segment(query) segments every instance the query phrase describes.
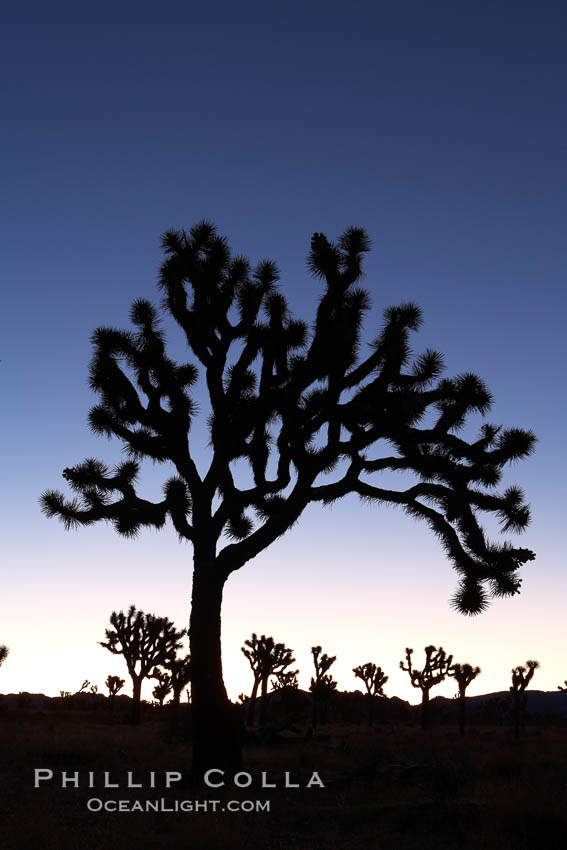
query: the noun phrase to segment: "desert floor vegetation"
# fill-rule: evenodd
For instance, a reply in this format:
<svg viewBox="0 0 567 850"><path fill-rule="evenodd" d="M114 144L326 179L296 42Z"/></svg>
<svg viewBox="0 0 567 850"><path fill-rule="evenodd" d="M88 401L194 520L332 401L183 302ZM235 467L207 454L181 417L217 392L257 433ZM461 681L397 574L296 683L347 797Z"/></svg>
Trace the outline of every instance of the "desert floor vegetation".
<svg viewBox="0 0 567 850"><path fill-rule="evenodd" d="M162 787L105 791L99 787L62 788L54 782L33 788L34 768L81 772L81 781L91 770L99 782L105 770L124 781L127 770L146 781L150 771L180 770L189 777L190 745L172 737L163 713L154 712L141 727L118 722L116 713L51 710L16 709L3 711L0 720L0 767L2 786L0 831L4 850L40 846L45 850L98 850L105 848L197 847L201 850L243 847L265 850L442 850L563 848L567 810L566 729L559 727L529 727L518 742L508 726L471 727L463 740L454 724L434 727L425 735L418 724L327 724L312 735L283 733L276 746L260 746L251 739L245 744L243 769L254 777L250 788L196 790L185 780L169 790ZM86 802L94 796L105 799L204 799L270 801L270 812L89 813ZM267 771L270 781L282 783L286 770L302 785L317 770L326 787L262 789L258 787L262 771Z"/></svg>

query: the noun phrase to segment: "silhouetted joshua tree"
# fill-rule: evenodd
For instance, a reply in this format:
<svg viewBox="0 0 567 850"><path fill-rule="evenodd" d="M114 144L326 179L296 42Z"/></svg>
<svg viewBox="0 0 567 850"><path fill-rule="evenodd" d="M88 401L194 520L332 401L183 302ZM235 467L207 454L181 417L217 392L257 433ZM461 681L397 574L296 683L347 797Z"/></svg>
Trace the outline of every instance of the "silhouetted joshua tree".
<svg viewBox="0 0 567 850"><path fill-rule="evenodd" d="M273 638L262 635L259 639L254 632L251 639L245 641L241 650L250 663L254 678L253 687L248 707L247 720L247 725L252 725L254 718L255 705L259 686L261 690L261 698L259 723L263 724L265 720L268 686L270 677L284 672L295 660L292 654L293 650L288 648L282 643L275 643Z"/></svg>
<svg viewBox="0 0 567 850"><path fill-rule="evenodd" d="M407 667L402 660L399 668L409 673L412 686L420 689L422 694L421 711L421 724L423 729L427 728L429 724L429 691L436 685L443 681L449 672L452 662L452 655L447 656L442 647L426 646L425 650L426 660L422 670L413 669L412 660L413 649L406 647L406 657Z"/></svg>
<svg viewBox="0 0 567 850"><path fill-rule="evenodd" d="M99 644L115 654L124 656L133 685L132 723L139 724L141 717L141 688L143 680L152 674L153 669L160 665L165 666L175 658L176 651L180 648L182 639L187 630L177 631L173 623L166 618L137 611L133 604L125 615L123 611L114 612L109 616L113 629L105 629L106 641Z"/></svg>
<svg viewBox="0 0 567 850"><path fill-rule="evenodd" d="M336 656L331 657L324 653L321 655L322 650L321 646L311 647L315 670L315 677L311 677L310 689L312 696L312 727L315 729L318 723L326 724L328 704L331 694L337 689L337 682L327 672L336 660Z"/></svg>
<svg viewBox="0 0 567 850"><path fill-rule="evenodd" d="M0 667L9 655L9 649L8 647L4 645L0 645Z"/></svg>
<svg viewBox="0 0 567 850"><path fill-rule="evenodd" d="M384 696L383 688L389 677L382 671L381 667L377 667L374 663L369 662L353 668L353 672L357 678L361 679L364 683L367 691L368 719L368 725L372 727L374 718L374 700L375 696Z"/></svg>
<svg viewBox="0 0 567 850"><path fill-rule="evenodd" d="M104 685L107 687L109 694L109 707L110 711L113 711L115 697L125 684L125 680L117 676L108 675Z"/></svg>
<svg viewBox="0 0 567 850"><path fill-rule="evenodd" d="M275 679L272 684L273 691L291 691L298 690L299 686L298 677L299 670L294 671L276 672Z"/></svg>
<svg viewBox="0 0 567 850"><path fill-rule="evenodd" d="M565 679L563 687L562 685L559 685L557 686L560 691L567 691L567 679L566 681Z"/></svg>
<svg viewBox="0 0 567 850"><path fill-rule="evenodd" d="M167 671L170 678L172 691L171 714L171 728L174 733L178 733L179 719L179 710L181 694L186 687L190 684L192 672L192 667L190 655L175 658L167 664Z"/></svg>
<svg viewBox="0 0 567 850"><path fill-rule="evenodd" d="M199 374L195 363L176 363L168 356L158 310L147 300L135 300L130 315L134 331L99 328L94 334L90 384L101 400L90 412L89 423L95 433L118 439L131 457L112 470L99 460L89 459L62 472L76 497L68 501L59 490L44 491L40 501L47 516L59 516L66 528L106 521L129 538L145 527L162 528L169 518L180 538L193 543L193 584L190 629L195 774L210 766L236 768L241 760L239 714L230 707L222 677L221 648L221 602L226 579L289 530L312 501L328 505L352 492L373 503L394 504L429 524L461 577L453 605L469 615L483 611L492 595L512 595L519 591L518 567L535 556L529 549L489 542L477 518L484 511L500 518L504 530L522 531L529 523L529 510L518 486L496 492L505 464L530 455L536 439L530 431L484 424L476 441L456 435L470 413L489 411L492 396L480 378L468 373L441 380L442 355L430 350L412 359L410 336L421 324L421 310L412 303L389 308L365 359L360 357L362 317L371 308L368 294L357 286L362 276L362 260L370 245L364 229L351 227L334 244L321 233L314 234L307 263L313 275L324 283L314 322L293 319L284 296L277 288L278 272L274 262L263 260L252 270L246 258L231 255L228 245L210 222L201 222L188 231L167 231L162 242L166 255L159 280L163 311L179 325L194 360L200 363L210 405L196 404L190 394ZM173 464L177 474L165 481L162 500L148 501L135 491L140 460ZM211 462L201 473L192 454L190 426L199 410L209 421ZM393 469L413 473L415 483L398 490L382 486L372 474ZM248 465L253 481L235 468L235 461ZM382 456L371 453L374 445L391 447Z"/></svg>
<svg viewBox="0 0 567 850"><path fill-rule="evenodd" d="M172 684L170 675L163 671L157 669L152 672L152 678L157 679L157 683L152 691L152 695L159 703L160 708L163 708L164 699L172 692Z"/></svg>
<svg viewBox="0 0 567 850"><path fill-rule="evenodd" d="M191 659L189 654L180 658L176 658L167 664L167 669L171 678L172 690L172 701L174 706L179 706L181 694L191 681Z"/></svg>
<svg viewBox="0 0 567 850"><path fill-rule="evenodd" d="M458 719L460 732L461 736L465 734L466 696L466 689L470 684L481 672L481 667L473 667L467 663L463 664L457 663L452 665L447 676L454 677L458 685Z"/></svg>
<svg viewBox="0 0 567 850"><path fill-rule="evenodd" d="M539 662L534 660L528 660L526 663L527 667L521 666L512 669L512 684L510 687L513 703L514 733L515 737L519 738L521 724L524 718L527 701L527 694L525 694L528 685L535 674L535 670L539 668Z"/></svg>
<svg viewBox="0 0 567 850"><path fill-rule="evenodd" d="M272 681L272 690L278 694L281 700L280 704L283 712L293 712L295 707L297 707L297 693L299 689L299 685L298 678L299 670L276 672L275 677Z"/></svg>
<svg viewBox="0 0 567 850"><path fill-rule="evenodd" d="M267 639L263 634L259 639L256 633L252 633L251 639L245 640L244 645L241 649L241 651L247 659L250 665L253 675L253 685L250 697L248 699L248 709L246 717L246 725L251 726L254 721L255 706L258 693L262 678L262 668L261 664L262 648Z"/></svg>

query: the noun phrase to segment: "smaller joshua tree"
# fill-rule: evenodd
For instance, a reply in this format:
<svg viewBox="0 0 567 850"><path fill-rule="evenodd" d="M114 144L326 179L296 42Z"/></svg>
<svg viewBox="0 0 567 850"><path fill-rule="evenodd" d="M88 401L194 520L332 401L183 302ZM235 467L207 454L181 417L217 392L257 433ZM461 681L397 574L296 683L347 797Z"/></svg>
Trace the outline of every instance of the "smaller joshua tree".
<svg viewBox="0 0 567 850"><path fill-rule="evenodd" d="M282 643L275 643L273 638L263 635L259 638L254 632L249 640L245 640L245 645L241 650L249 662L254 676L253 687L248 706L247 725L253 725L255 706L259 687L261 690L260 716L259 721L262 725L265 721L269 677L284 673L295 660L292 654L293 650L288 648Z"/></svg>
<svg viewBox="0 0 567 850"><path fill-rule="evenodd" d="M473 667L467 663L463 664L457 663L450 668L448 675L455 678L458 685L458 719L460 732L461 736L465 734L466 693L466 689L470 684L481 672L480 667Z"/></svg>
<svg viewBox="0 0 567 850"><path fill-rule="evenodd" d="M297 669L296 671L281 671L276 673L274 682L272 684L273 691L287 691L298 690L299 686L297 677L299 672Z"/></svg>
<svg viewBox="0 0 567 850"><path fill-rule="evenodd" d="M252 633L251 639L245 641L244 646L240 649L249 662L253 675L253 685L251 694L248 700L248 708L246 720L246 725L249 726L253 725L255 707L258 691L262 679L261 658L261 646L263 642L267 640L264 634L259 639L256 633Z"/></svg>
<svg viewBox="0 0 567 850"><path fill-rule="evenodd" d="M171 676L167 673L157 669L153 672L151 677L157 679L157 683L153 689L152 696L159 702L160 708L163 708L163 704L165 699L172 690Z"/></svg>
<svg viewBox="0 0 567 850"><path fill-rule="evenodd" d="M352 668L356 678L360 679L364 682L367 692L368 718L368 725L372 727L374 718L374 696L384 696L383 688L389 677L382 671L381 667L377 667L374 663L368 662L368 663Z"/></svg>
<svg viewBox="0 0 567 850"><path fill-rule="evenodd" d="M186 687L190 684L192 673L191 656L188 654L184 656L175 658L167 664L167 670L171 684L172 695L171 712L171 728L174 733L178 732L179 720L179 710L181 694Z"/></svg>
<svg viewBox="0 0 567 850"><path fill-rule="evenodd" d="M562 685L558 685L558 690L563 691L567 691L567 679L566 681L565 679L563 687Z"/></svg>
<svg viewBox="0 0 567 850"><path fill-rule="evenodd" d="M276 672L275 678L272 682L272 689L280 695L282 709L288 712L293 710L294 705L296 705L296 695L299 689L298 674L299 670L287 671Z"/></svg>
<svg viewBox="0 0 567 850"><path fill-rule="evenodd" d="M525 692L529 683L535 674L535 670L539 668L539 662L534 660L528 660L526 663L527 667L521 666L512 669L512 684L510 688L513 702L514 732L515 738L519 738L520 730L520 726L523 721L527 698Z"/></svg>
<svg viewBox="0 0 567 850"><path fill-rule="evenodd" d="M262 656L261 664L263 669L261 687L260 718L260 724L265 723L265 718L267 703L268 684L271 676L277 676L285 673L288 667L296 661L292 654L293 650L287 647L282 643L276 643L265 647Z"/></svg>
<svg viewBox="0 0 567 850"><path fill-rule="evenodd" d="M316 646L311 648L315 669L315 677L311 678L310 690L312 694L312 727L315 728L318 722L325 723L327 716L327 709L330 696L336 690L337 682L327 672L336 660L336 656L331 657L326 654L321 654L322 650L321 646Z"/></svg>
<svg viewBox="0 0 567 850"><path fill-rule="evenodd" d="M422 694L421 711L421 724L423 729L428 728L429 718L429 693L431 688L443 681L449 673L452 662L452 655L447 656L442 647L430 646L425 647L426 661L422 670L413 669L412 660L413 649L406 647L406 667L403 661L400 662L400 669L409 673L412 686L420 689Z"/></svg>
<svg viewBox="0 0 567 850"><path fill-rule="evenodd" d="M181 646L181 641L187 630L177 631L173 623L166 618L137 611L133 604L125 615L123 611L112 612L110 619L113 629L105 629L106 641L99 644L111 652L124 657L133 685L132 723L139 724L141 717L141 687L144 679L152 675L152 671L159 666L167 667L168 663L174 660L176 652Z"/></svg>
<svg viewBox="0 0 567 850"><path fill-rule="evenodd" d="M0 645L0 667L6 659L9 653L9 648L4 645Z"/></svg>
<svg viewBox="0 0 567 850"><path fill-rule="evenodd" d="M191 679L191 659L189 654L180 658L176 658L172 661L168 663L167 668L171 679L172 691L173 695L172 699L174 707L180 705L180 698L183 691L190 683Z"/></svg>
<svg viewBox="0 0 567 850"><path fill-rule="evenodd" d="M119 691L124 687L125 680L117 676L108 675L105 681L105 686L107 687L109 694L109 708L112 712L114 705L114 700Z"/></svg>

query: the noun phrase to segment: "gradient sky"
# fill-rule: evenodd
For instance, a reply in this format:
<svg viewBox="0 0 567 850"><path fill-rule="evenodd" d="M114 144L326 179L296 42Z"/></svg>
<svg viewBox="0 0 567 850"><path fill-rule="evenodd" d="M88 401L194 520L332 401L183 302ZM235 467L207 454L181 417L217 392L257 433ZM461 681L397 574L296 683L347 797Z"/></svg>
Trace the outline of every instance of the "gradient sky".
<svg viewBox="0 0 567 850"><path fill-rule="evenodd" d="M135 605L187 625L192 553L169 529L126 542L104 525L69 533L39 512L41 490L63 486L61 470L92 455L113 463L121 448L89 434L85 417L95 399L86 384L91 332L99 325L127 326L129 305L136 296L155 299L160 233L210 217L238 254L276 259L292 311L310 320L321 291L304 266L312 232L321 230L334 239L349 225L364 225L374 242L364 268L374 308L366 321L365 340L374 338L385 306L414 299L424 310L424 327L414 339L416 352L432 346L445 354L448 375L475 370L496 396L488 421L533 429L540 438L535 456L509 470L505 482L524 486L533 509L533 524L519 540L537 553L537 560L523 567L522 596L495 601L487 613L468 619L448 607L457 579L428 528L391 508L361 506L353 496L328 510L312 505L292 531L229 580L225 594L223 629L225 680L231 697L250 689L250 673L239 648L252 631L269 633L295 650L303 688L309 686L312 644L339 658L332 670L344 690L357 687L351 668L372 659L391 676L385 692L418 701L398 663L408 645L415 648L417 661L431 642L484 669L469 693L508 688L510 668L534 657L542 663L533 687L552 690L566 678L564 445L566 114L565 5L560 2L288 2L174 3L25 4L3 15L0 58L3 67L1 156L3 221L1 233L2 551L0 639L12 652L0 671L0 691L76 691L86 677L102 689L107 673L126 673L124 664L99 646L111 610ZM165 472L150 467L144 485L157 494ZM454 682L436 689L451 696Z"/></svg>

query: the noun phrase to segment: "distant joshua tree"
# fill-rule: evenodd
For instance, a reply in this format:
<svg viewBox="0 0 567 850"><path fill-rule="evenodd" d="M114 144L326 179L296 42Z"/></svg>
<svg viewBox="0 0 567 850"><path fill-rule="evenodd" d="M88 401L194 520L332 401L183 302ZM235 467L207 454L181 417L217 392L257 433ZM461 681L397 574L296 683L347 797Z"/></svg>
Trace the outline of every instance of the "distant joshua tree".
<svg viewBox="0 0 567 850"><path fill-rule="evenodd" d="M377 667L374 663L369 662L353 668L353 672L357 678L361 679L364 683L367 691L368 719L368 725L372 727L374 718L374 696L384 696L383 688L389 677L382 671L381 667Z"/></svg>
<svg viewBox="0 0 567 850"><path fill-rule="evenodd" d="M529 683L535 674L535 670L539 668L539 662L534 660L528 660L526 663L527 667L521 666L512 669L512 684L510 688L513 702L514 732L514 737L519 738L520 730L520 726L523 721L527 699L525 692Z"/></svg>
<svg viewBox="0 0 567 850"><path fill-rule="evenodd" d="M275 673L275 678L272 682L272 688L274 692L277 692L281 699L281 706L283 711L288 713L293 712L296 705L296 697L299 687L298 676L299 670L284 671Z"/></svg>
<svg viewBox="0 0 567 850"><path fill-rule="evenodd" d="M287 691L298 690L299 686L298 680L297 678L299 671L289 671L277 672L275 675L275 679L272 684L273 691Z"/></svg>
<svg viewBox="0 0 567 850"><path fill-rule="evenodd" d="M425 647L426 661L422 670L415 670L412 665L413 648L406 648L406 658L407 666L404 666L404 662L400 661L400 669L409 673L412 686L420 689L422 694L421 711L421 724L423 729L427 729L429 722L429 693L431 688L443 681L449 673L452 662L452 655L448 656L441 647L429 646Z"/></svg>
<svg viewBox="0 0 567 850"><path fill-rule="evenodd" d="M465 735L466 692L468 685L481 673L481 668L477 666L473 668L469 663L464 664L456 663L449 670L448 676L454 677L458 685L458 718L460 734Z"/></svg>
<svg viewBox="0 0 567 850"><path fill-rule="evenodd" d="M179 710L181 694L186 687L190 684L192 676L192 666L190 654L180 657L176 657L166 665L167 672L171 686L172 695L171 708L171 730L175 735L179 730Z"/></svg>
<svg viewBox="0 0 567 850"><path fill-rule="evenodd" d="M336 690L337 682L327 672L336 660L336 656L331 657L324 653L321 655L322 650L321 646L316 646L311 648L315 669L315 677L311 678L310 690L312 694L312 727L315 728L318 722L325 724L327 717L327 711L329 699L332 693Z"/></svg>
<svg viewBox="0 0 567 850"><path fill-rule="evenodd" d="M170 675L158 669L156 669L152 674L152 678L157 679L157 683L152 692L153 697L159 702L160 708L163 708L164 699L172 692L172 683Z"/></svg>
<svg viewBox="0 0 567 850"><path fill-rule="evenodd" d="M174 706L178 706L180 703L181 692L190 684L192 667L191 666L191 656L188 654L183 657L177 658L167 664L167 669L170 675L173 695L172 700Z"/></svg>
<svg viewBox="0 0 567 850"><path fill-rule="evenodd" d="M109 694L109 706L111 712L114 706L114 701L115 697L125 684L125 680L117 676L108 675L105 681L105 686L107 687Z"/></svg>
<svg viewBox="0 0 567 850"><path fill-rule="evenodd" d="M557 686L560 691L567 691L567 680L564 681L564 686L560 685Z"/></svg>
<svg viewBox="0 0 567 850"><path fill-rule="evenodd" d="M2 664L6 659L9 654L9 649L8 647L4 645L0 645L0 667Z"/></svg>
<svg viewBox="0 0 567 850"><path fill-rule="evenodd" d="M248 702L248 709L246 723L249 727L253 724L256 699L262 678L262 648L269 639L273 644L273 638L267 638L263 634L259 639L255 632L249 640L245 640L244 646L240 649L249 662L253 675L253 687Z"/></svg>
<svg viewBox="0 0 567 850"><path fill-rule="evenodd" d="M273 637L267 637L263 635L259 638L254 632L250 639L245 641L241 650L249 662L254 676L253 687L248 706L247 725L253 725L254 719L255 705L259 688L261 688L260 716L259 721L261 725L265 722L268 686L269 680L271 676L283 673L295 660L292 654L293 650L288 648L282 643L275 643Z"/></svg>
<svg viewBox="0 0 567 850"><path fill-rule="evenodd" d="M125 659L133 684L132 722L139 725L141 717L141 688L143 680L158 666L165 666L175 659L176 650L180 648L182 637L186 634L185 630L177 631L173 623L166 618L138 611L133 604L125 615L123 611L111 612L110 621L114 629L105 629L106 641L99 644L114 654L122 655Z"/></svg>

